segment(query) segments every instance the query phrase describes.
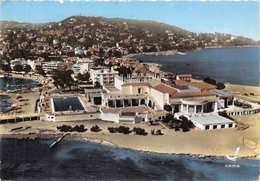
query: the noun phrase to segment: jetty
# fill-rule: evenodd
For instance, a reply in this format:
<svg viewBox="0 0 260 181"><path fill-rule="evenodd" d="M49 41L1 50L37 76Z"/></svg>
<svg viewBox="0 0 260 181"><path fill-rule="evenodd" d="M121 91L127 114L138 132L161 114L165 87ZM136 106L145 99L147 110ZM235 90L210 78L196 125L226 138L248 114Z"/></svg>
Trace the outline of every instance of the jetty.
<svg viewBox="0 0 260 181"><path fill-rule="evenodd" d="M60 142L64 139L63 138L68 134L66 133L65 133L62 135L63 136L58 139L53 143L49 146L49 148L53 148L55 146Z"/></svg>

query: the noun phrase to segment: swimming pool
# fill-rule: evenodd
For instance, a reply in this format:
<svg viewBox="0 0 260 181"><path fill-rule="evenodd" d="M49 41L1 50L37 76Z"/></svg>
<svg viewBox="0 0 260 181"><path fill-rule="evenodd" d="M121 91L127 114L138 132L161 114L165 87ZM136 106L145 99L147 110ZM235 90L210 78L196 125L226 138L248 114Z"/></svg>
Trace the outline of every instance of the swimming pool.
<svg viewBox="0 0 260 181"><path fill-rule="evenodd" d="M85 109L79 97L56 97L51 99L52 103L52 111L54 112L58 112L75 111L84 111Z"/></svg>

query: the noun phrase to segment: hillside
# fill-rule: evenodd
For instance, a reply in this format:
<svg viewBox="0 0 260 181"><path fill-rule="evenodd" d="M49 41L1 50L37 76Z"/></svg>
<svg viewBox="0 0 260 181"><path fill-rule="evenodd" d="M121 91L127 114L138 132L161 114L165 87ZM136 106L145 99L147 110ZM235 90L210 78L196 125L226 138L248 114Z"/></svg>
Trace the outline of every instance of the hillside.
<svg viewBox="0 0 260 181"><path fill-rule="evenodd" d="M65 37L69 32L74 34L74 39L69 38L73 46L79 44L78 41L84 41L80 43L86 47L93 46L90 44L94 42L103 44L105 46L112 46L121 41L121 46L127 48L134 43L137 47L139 41L143 42L147 46L159 45L161 50L166 50L179 47L179 50L191 50L197 48L202 48L208 46L235 46L254 45L258 43L251 39L245 37L239 36L232 40L232 34L216 33L203 33L197 34L181 28L163 23L146 20L137 20L117 18L109 18L89 16L71 16L59 22L53 22L42 24L23 23L12 21L0 21L1 33L7 33L7 30L16 30L20 29L27 30L43 30L45 35L53 35L54 30L58 34L62 33ZM77 37L84 38L81 40L77 40ZM126 42L128 38L129 42L127 44Z"/></svg>
<svg viewBox="0 0 260 181"><path fill-rule="evenodd" d="M190 32L181 28L163 23L155 22L156 21L140 20L136 20L117 18L112 18L96 17L76 16L72 16L61 21L61 23L69 24L67 23L70 22L71 18L72 19L78 20L74 23L77 24L91 24L89 23L100 24L98 23L103 22L110 23L116 25L121 25L125 23L130 27L133 28L139 29L148 30L155 33L161 33L166 31L166 30L178 33L186 33Z"/></svg>
<svg viewBox="0 0 260 181"><path fill-rule="evenodd" d="M37 29L42 28L48 25L47 23L43 24L36 24L24 22L8 21L0 21L0 28L3 32L3 30L12 29Z"/></svg>

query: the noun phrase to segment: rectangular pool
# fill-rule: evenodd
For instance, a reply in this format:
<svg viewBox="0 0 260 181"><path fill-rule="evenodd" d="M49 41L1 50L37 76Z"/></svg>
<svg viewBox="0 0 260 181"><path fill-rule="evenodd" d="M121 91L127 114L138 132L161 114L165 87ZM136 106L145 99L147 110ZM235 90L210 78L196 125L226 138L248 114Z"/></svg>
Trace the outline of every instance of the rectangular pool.
<svg viewBox="0 0 260 181"><path fill-rule="evenodd" d="M52 98L53 104L54 112L58 112L73 111L80 111L85 110L79 98L80 97L55 97L57 98Z"/></svg>

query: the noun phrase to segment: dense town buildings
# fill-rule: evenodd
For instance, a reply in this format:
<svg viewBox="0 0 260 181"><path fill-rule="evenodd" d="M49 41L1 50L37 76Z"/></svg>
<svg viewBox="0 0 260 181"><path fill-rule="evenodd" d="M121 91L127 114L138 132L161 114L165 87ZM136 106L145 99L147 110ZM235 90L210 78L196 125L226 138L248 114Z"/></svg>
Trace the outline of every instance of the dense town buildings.
<svg viewBox="0 0 260 181"><path fill-rule="evenodd" d="M84 89L85 101L89 102L97 108L101 115L100 118L108 121L137 123L164 119L168 114L172 114L177 118L184 116L191 120L195 125L201 129L217 129L235 127L234 121L219 116L218 112L227 110L234 105L235 99L233 94L216 89L217 87L202 81L192 81L192 74L175 74L154 69L154 65L140 62L134 58L127 56L132 53L136 53L155 52L169 50L183 51L217 45L217 41L229 46L236 38L226 35L219 35L220 38L208 39L211 37L199 35L185 31L185 34L181 36L181 32L173 32L173 30L164 30L165 36L147 29L146 30L140 29L128 24L127 22L121 23L98 21L86 23L82 22L81 17L72 17L62 22L45 27L38 31L34 30L9 30L2 32L0 38L1 70L6 73L12 72L19 72L25 74L29 72L35 72L46 76L46 73L55 77L53 84L57 87L70 87L74 85L78 88ZM250 110L246 110L247 114L258 112L259 107L251 103ZM65 75L67 80L62 80L56 72L67 71ZM231 114L239 113L233 110ZM47 114L54 114L53 110ZM88 74L84 79L81 77ZM240 110L239 114L245 112Z"/></svg>

